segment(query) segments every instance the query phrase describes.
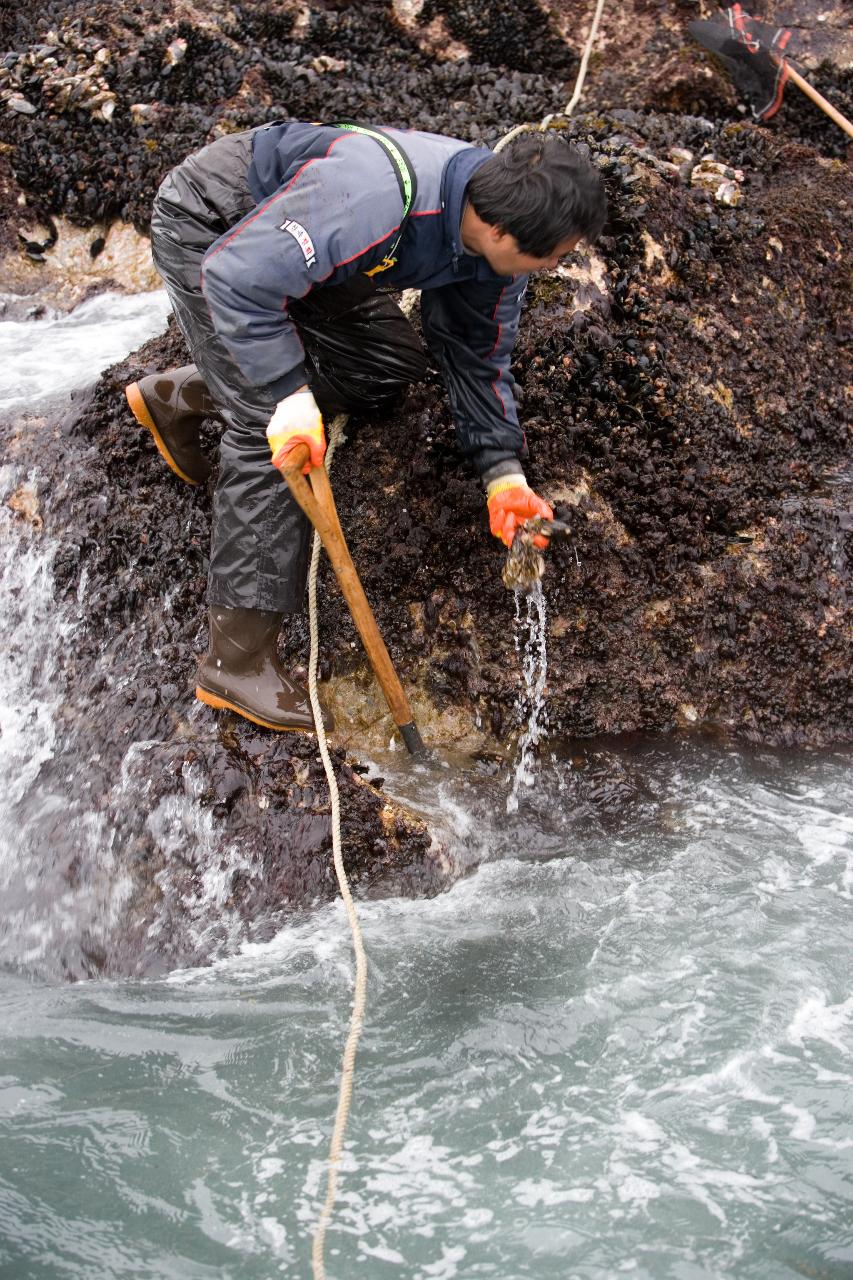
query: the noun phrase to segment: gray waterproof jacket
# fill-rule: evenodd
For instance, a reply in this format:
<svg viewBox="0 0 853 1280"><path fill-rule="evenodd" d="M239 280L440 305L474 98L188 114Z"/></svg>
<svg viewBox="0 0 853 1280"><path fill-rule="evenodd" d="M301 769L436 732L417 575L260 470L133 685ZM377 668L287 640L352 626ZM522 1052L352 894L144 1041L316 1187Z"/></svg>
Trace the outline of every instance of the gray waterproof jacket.
<svg viewBox="0 0 853 1280"><path fill-rule="evenodd" d="M396 169L383 146L373 138L328 126L292 122L265 126L255 131L248 180L257 207L211 246L203 262L202 287L216 328L249 383L264 387L279 401L306 381L302 344L287 311L289 300L306 296L312 289L339 284L357 272L368 272L382 264L401 226L403 202ZM425 337L444 374L460 446L486 479L503 473L527 453L518 421L510 363L528 276L500 277L483 258L465 253L460 231L467 182L491 152L456 139L431 134L387 129L386 133L401 145L417 175L417 195L392 267L373 277L381 287L422 289L421 311Z"/></svg>

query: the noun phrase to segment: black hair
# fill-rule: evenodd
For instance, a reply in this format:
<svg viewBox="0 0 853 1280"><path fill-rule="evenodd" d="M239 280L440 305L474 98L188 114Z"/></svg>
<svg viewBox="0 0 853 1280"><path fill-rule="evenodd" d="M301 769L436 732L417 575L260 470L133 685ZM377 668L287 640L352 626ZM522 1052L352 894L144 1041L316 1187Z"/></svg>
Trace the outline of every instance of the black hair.
<svg viewBox="0 0 853 1280"><path fill-rule="evenodd" d="M607 218L607 203L601 176L593 164L563 139L543 132L521 134L499 152L494 154L477 169L468 183L467 194L474 211L485 222L513 235L522 253L547 258L561 242L576 235L591 243L600 233Z"/></svg>

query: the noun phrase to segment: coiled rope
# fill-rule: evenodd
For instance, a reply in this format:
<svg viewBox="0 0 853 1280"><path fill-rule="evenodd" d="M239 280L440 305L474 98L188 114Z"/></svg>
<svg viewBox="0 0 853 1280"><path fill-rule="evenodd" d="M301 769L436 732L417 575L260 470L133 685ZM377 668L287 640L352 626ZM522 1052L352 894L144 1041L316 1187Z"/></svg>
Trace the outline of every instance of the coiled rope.
<svg viewBox="0 0 853 1280"><path fill-rule="evenodd" d="M586 76L591 53L597 34L604 7L605 0L597 0L589 34L583 52L573 93L563 112L548 114L538 125L524 123L512 128L496 145L493 151L497 153L516 137L525 132L542 131L555 126L553 122L562 119L568 119L580 99Z"/></svg>
<svg viewBox="0 0 853 1280"><path fill-rule="evenodd" d="M337 1108L329 1152L326 1197L319 1216L312 1243L313 1280L326 1280L324 1253L326 1232L334 1210L340 1160L344 1143L352 1095L356 1052L363 1028L367 989L367 958L361 928L343 862L341 846L339 793L327 742L317 688L319 652L319 634L317 618L317 585L321 540L315 530L313 537L308 590L310 643L308 686L319 750L329 787L334 864L350 927L355 958L355 985L350 1026L343 1055ZM564 111L546 116L538 125L522 124L509 131L493 149L498 152L520 133L555 127L552 122L561 118L568 118L580 99L591 53L606 0L597 0L590 31L585 45L573 94ZM328 428L328 446L325 458L326 469L330 471L335 450L344 439L343 431L349 416L342 413L333 419ZM403 310L408 314L415 302L416 294L413 290L408 300L403 302Z"/></svg>

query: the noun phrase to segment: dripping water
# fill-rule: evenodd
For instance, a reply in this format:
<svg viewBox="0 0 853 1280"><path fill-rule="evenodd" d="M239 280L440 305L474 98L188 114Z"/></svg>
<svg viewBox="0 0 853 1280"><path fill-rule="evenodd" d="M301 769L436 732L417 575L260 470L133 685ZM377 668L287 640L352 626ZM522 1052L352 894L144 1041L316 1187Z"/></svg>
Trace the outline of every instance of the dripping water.
<svg viewBox="0 0 853 1280"><path fill-rule="evenodd" d="M544 696L547 676L546 605L541 578L536 580L528 592L515 591L515 646L521 662L523 685L517 704L522 723L526 717L526 726L519 740L511 789L506 802L506 813L517 813L519 805L519 795L522 787L531 788L535 782L534 763L536 750L547 729L547 710Z"/></svg>

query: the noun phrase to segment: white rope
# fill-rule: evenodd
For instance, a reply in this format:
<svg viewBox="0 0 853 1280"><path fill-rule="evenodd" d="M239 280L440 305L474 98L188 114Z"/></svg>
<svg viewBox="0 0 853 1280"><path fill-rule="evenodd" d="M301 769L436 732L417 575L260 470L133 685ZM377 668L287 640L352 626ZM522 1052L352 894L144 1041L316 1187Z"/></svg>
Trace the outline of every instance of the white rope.
<svg viewBox="0 0 853 1280"><path fill-rule="evenodd" d="M315 1230L312 1248L312 1267L314 1280L326 1280L324 1249L326 1232L332 1217L336 1197L339 1163L344 1143L352 1096L355 1057L363 1026L366 1003L367 957L357 913L342 860L339 792L329 752L317 688L319 637L317 614L317 579L322 544L316 529L313 536L308 588L310 646L308 686L320 753L329 787L331 807L333 858L339 886L348 916L356 962L355 987L350 1027L343 1055L337 1109L328 1158L327 1194ZM329 424L325 467L330 472L335 451L345 439L343 432L349 415L340 413ZM401 299L401 308L408 317L419 298L419 290L405 290Z"/></svg>
<svg viewBox="0 0 853 1280"><path fill-rule="evenodd" d="M597 35L600 21L604 7L604 0L597 0L597 4L588 38L585 46L573 95L567 105L563 114L569 117L580 98L585 80L592 49Z"/></svg>
<svg viewBox="0 0 853 1280"><path fill-rule="evenodd" d="M317 581L321 542L315 530L309 574L309 603L310 649L308 687L317 733L318 745L329 786L331 810L333 857L340 891L348 916L356 962L355 987L350 1027L343 1055L338 1101L328 1160L327 1193L314 1234L312 1249L313 1280L325 1280L324 1248L326 1231L332 1216L336 1197L339 1164L344 1143L351 1102L355 1056L363 1027L366 1000L367 960L361 929L342 859L339 793L326 738L317 688L319 643L317 616ZM333 419L329 428L329 444L326 454L326 466L329 471L336 447L343 439L343 429L348 417L342 414Z"/></svg>
<svg viewBox="0 0 853 1280"><path fill-rule="evenodd" d="M337 1108L328 1158L327 1193L314 1234L312 1249L313 1280L326 1280L324 1253L326 1232L334 1211L340 1159L344 1144L352 1096L355 1057L363 1027L366 1002L367 958L358 917L343 863L341 845L339 793L326 738L317 688L319 645L317 614L317 581L321 543L319 535L314 531L309 576L309 612L310 648L308 686L320 754L328 782L331 806L333 857L340 891L348 916L356 962L355 987L350 1027L343 1055ZM582 57L574 92L562 116L569 117L581 95L592 48L596 38L605 0L598 0L591 27ZM330 470L334 453L343 436L347 415L341 414L333 419L329 428L329 442L325 459L326 469ZM509 131L493 150L497 152L522 132L548 128L555 116L550 114L538 125L522 124ZM417 291L407 291L403 303L403 311L408 315L417 300Z"/></svg>
<svg viewBox="0 0 853 1280"><path fill-rule="evenodd" d="M573 94L563 112L550 114L544 117L539 126L526 123L513 127L494 147L495 154L500 151L516 137L525 132L543 131L551 127L554 119L568 119L581 97L591 53L597 36L605 0L597 0L590 30L583 52Z"/></svg>

